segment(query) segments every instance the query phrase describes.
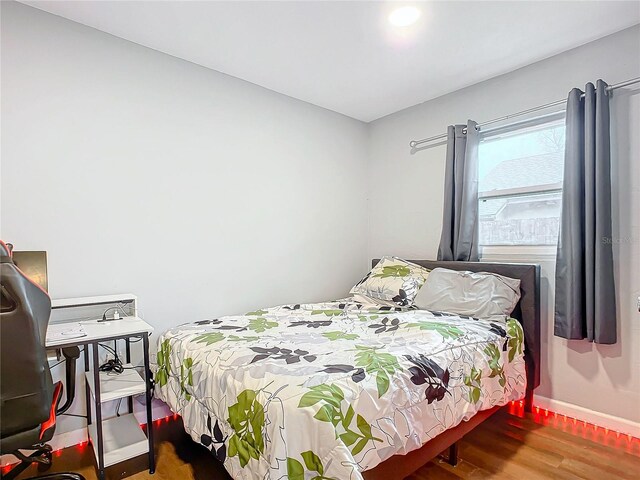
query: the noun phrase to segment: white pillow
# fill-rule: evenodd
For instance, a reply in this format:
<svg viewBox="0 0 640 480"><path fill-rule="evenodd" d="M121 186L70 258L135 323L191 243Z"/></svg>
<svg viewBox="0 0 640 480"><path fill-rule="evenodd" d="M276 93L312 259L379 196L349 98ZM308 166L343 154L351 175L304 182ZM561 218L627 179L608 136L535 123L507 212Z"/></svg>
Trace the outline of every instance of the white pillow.
<svg viewBox="0 0 640 480"><path fill-rule="evenodd" d="M421 309L441 312L445 312L481 318L511 314L520 298L520 280L506 277L496 274L485 272L456 271L443 268L436 268L431 271L424 284L415 297L414 305Z"/></svg>

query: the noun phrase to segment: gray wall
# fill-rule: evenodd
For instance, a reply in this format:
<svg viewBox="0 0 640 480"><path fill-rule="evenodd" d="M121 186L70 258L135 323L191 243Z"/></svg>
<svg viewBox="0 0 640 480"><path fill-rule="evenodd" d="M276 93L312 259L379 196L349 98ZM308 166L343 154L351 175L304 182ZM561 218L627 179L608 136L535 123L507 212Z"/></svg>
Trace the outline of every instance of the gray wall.
<svg viewBox="0 0 640 480"><path fill-rule="evenodd" d="M344 296L362 274L366 260L366 124L17 3L2 2L2 64L0 237L24 250L48 250L50 294L56 298L131 292L139 295L140 315L160 333L176 324L290 302L313 301ZM64 416L57 427L56 448L81 441L82 419ZM83 402L74 402L72 413L83 413ZM63 379L62 365L54 370L54 380ZM77 398L83 398L82 379L78 378ZM108 405L106 415L113 414L115 405Z"/></svg>
<svg viewBox="0 0 640 480"><path fill-rule="evenodd" d="M382 118L370 124L369 258L392 253L407 258L435 258L441 230L445 147L441 145L411 155L407 142L445 132L447 124L464 123L470 118L480 122L565 98L570 89L601 78L611 84L640 76L640 27L637 26L532 65ZM640 293L640 100L640 88L636 86L615 93L612 105L614 208L613 223L621 341L615 346L596 346L581 342L570 342L554 337L551 329L552 319L553 263L539 254L504 253L498 257L502 260L513 259L545 263L544 273L543 382L537 393L545 397L637 422L640 417L640 321L635 299Z"/></svg>
<svg viewBox="0 0 640 480"><path fill-rule="evenodd" d="M159 331L182 322L245 311L263 306L344 296L362 273L366 260L366 124L14 2L2 2L2 132L1 237L22 249L48 250L50 292L55 298L128 292L139 295L142 316Z"/></svg>

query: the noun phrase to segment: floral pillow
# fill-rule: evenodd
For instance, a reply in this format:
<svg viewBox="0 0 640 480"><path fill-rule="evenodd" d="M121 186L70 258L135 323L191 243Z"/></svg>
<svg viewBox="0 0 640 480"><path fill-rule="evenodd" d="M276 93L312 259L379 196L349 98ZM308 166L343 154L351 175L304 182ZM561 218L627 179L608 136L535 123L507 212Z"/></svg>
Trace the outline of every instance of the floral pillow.
<svg viewBox="0 0 640 480"><path fill-rule="evenodd" d="M377 265L359 282L349 291L356 297L379 304L397 306L411 306L419 290L425 282L429 274L430 270L397 257L383 257Z"/></svg>

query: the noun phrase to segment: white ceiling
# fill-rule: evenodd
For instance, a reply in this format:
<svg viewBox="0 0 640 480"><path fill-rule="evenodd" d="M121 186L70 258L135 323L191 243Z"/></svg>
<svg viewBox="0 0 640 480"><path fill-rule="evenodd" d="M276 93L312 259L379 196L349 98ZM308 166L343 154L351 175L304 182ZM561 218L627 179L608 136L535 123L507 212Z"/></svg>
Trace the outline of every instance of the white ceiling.
<svg viewBox="0 0 640 480"><path fill-rule="evenodd" d="M640 22L640 1L533 1L511 2L488 1L436 2L358 2L304 1L292 2L80 1L22 1L27 4L151 48L248 81L290 96L367 122L444 94L510 71L623 29ZM422 10L422 17L414 26L401 29L390 25L386 17L394 7L414 4Z"/></svg>

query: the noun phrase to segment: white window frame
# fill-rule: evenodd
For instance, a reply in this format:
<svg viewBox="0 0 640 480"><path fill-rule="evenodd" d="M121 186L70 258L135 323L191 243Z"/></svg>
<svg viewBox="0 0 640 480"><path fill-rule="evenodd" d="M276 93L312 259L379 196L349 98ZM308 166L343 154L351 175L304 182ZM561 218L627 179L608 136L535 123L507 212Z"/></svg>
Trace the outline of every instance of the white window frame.
<svg viewBox="0 0 640 480"><path fill-rule="evenodd" d="M557 245L488 245L479 247L479 260L484 261L507 262L511 261L534 262L543 262L555 259L557 251Z"/></svg>
<svg viewBox="0 0 640 480"><path fill-rule="evenodd" d="M482 200L498 198L503 197L520 196L533 195L543 193L549 193L562 192L562 183L560 182L555 183L525 187L521 187L480 192L478 196L479 201Z"/></svg>

